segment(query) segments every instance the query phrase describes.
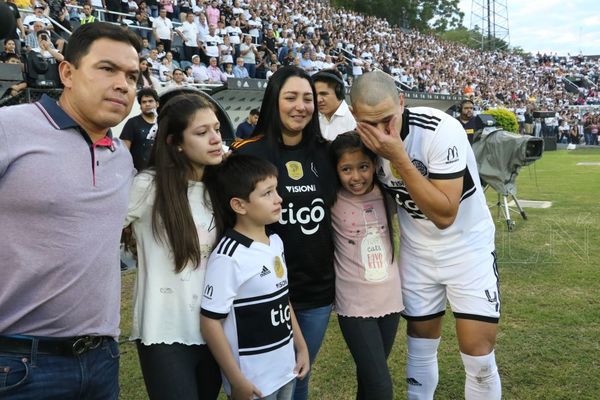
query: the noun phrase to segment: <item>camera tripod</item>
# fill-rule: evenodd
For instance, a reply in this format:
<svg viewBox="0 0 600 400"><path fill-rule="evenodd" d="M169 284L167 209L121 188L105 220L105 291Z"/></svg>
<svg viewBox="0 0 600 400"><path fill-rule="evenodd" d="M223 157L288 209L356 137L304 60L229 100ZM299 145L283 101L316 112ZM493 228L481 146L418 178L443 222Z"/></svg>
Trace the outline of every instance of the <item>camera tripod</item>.
<svg viewBox="0 0 600 400"><path fill-rule="evenodd" d="M501 211L507 224L507 229L509 232L513 230L515 225L515 221L511 219L510 212L519 212L523 220L527 220L527 216L515 195L498 193L498 198L496 206L498 208L497 217L499 220ZM516 207L516 209L509 207L508 202L509 204L508 197L510 196ZM484 193L488 189L490 185L486 184L483 189Z"/></svg>

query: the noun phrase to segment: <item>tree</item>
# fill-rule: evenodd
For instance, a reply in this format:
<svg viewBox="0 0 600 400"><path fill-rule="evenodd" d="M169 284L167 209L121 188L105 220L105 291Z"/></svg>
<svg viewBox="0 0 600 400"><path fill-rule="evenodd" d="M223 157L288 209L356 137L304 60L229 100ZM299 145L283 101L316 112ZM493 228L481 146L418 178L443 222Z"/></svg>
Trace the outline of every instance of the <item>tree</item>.
<svg viewBox="0 0 600 400"><path fill-rule="evenodd" d="M440 36L444 40L461 44L467 47L473 48L476 44L472 37L472 32L465 27L461 27L456 29L451 30L441 33Z"/></svg>
<svg viewBox="0 0 600 400"><path fill-rule="evenodd" d="M442 39L454 42L459 43L470 48L482 50L489 50L493 49L506 51L508 48L508 43L501 39L493 37L491 40L487 37L483 37L479 28L476 26L471 31L464 27L460 27L455 29L440 33L438 34Z"/></svg>
<svg viewBox="0 0 600 400"><path fill-rule="evenodd" d="M415 29L422 32L443 32L447 30L460 27L464 14L460 10L458 6L459 0L333 0L332 4L338 7L348 8L366 15L371 15L386 19L390 24L409 29Z"/></svg>
<svg viewBox="0 0 600 400"><path fill-rule="evenodd" d="M515 46L517 47L512 47L510 50L510 52L516 55L518 55L522 57L531 57L531 53L526 51L519 46Z"/></svg>

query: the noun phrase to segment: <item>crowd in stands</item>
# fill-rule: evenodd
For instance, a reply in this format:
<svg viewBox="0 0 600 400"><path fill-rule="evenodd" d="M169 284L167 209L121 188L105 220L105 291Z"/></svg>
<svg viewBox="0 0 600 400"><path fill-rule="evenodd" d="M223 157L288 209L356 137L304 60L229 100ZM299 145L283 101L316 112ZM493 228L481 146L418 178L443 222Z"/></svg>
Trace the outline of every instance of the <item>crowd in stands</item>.
<svg viewBox="0 0 600 400"><path fill-rule="evenodd" d="M144 40L144 49L140 55L147 59L150 76L143 84L156 86L198 84L224 85L229 77L266 79L281 65L296 64L311 74L323 69L338 68L349 86L357 76L374 69L380 69L392 75L402 90L432 93L465 95L473 98L479 110L502 107L513 110L524 123L524 110L531 112L535 110L554 111L557 117L551 123L553 133L559 135L559 126L578 127L578 135L583 138L583 128L588 116L575 107L600 104L596 85L600 76L600 62L588 60L582 56L570 57L543 54L527 57L500 51L492 52L473 49L429 35L392 26L385 20L330 6L318 0L159 0L72 0L66 5L58 0L34 0L33 14L26 16L22 23L29 34L26 40L30 48L35 40L28 31L36 32L36 25L42 24L44 29L63 32L48 20L47 15L52 15L70 30L83 23L106 20L120 23L138 33ZM564 81L567 76L578 79L585 84L568 91Z"/></svg>

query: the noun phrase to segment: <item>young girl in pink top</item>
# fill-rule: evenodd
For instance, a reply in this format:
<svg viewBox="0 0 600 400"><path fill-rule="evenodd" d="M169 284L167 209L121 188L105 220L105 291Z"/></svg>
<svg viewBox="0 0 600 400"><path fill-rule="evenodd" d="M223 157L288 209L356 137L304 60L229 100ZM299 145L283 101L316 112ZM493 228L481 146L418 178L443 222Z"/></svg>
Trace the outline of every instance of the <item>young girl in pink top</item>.
<svg viewBox="0 0 600 400"><path fill-rule="evenodd" d="M387 363L387 358L392 348L403 307L399 272L394 256L391 222L392 218L387 211L385 196L374 180L376 155L363 145L357 133L349 132L338 136L331 145L331 153L341 186L332 210L332 222L335 248L334 259L336 295L335 308L342 333L356 364L358 389L357 399L373 399L384 400L393 398L393 386Z"/></svg>

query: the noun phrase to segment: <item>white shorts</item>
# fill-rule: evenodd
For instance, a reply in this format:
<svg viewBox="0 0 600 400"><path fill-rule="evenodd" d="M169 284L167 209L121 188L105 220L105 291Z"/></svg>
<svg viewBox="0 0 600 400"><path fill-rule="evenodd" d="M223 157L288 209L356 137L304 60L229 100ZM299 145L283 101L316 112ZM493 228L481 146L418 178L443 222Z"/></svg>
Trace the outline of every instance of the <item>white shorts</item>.
<svg viewBox="0 0 600 400"><path fill-rule="evenodd" d="M491 252L475 259L450 265L434 265L432 261L417 257L409 253L401 252L399 261L403 298L405 309L402 313L403 317L408 320L423 321L433 319L445 314L447 299L456 318L477 320L494 323L498 322L500 315L500 301L499 280L495 252Z"/></svg>

